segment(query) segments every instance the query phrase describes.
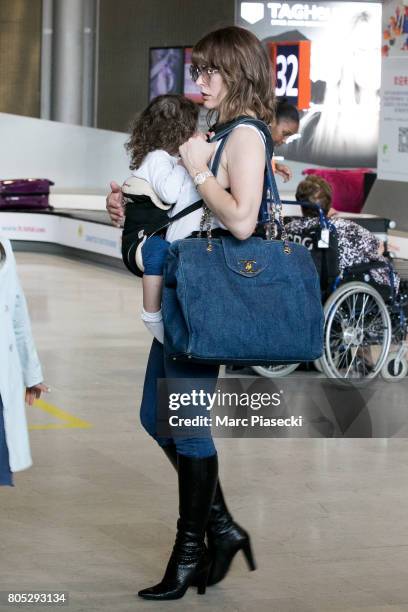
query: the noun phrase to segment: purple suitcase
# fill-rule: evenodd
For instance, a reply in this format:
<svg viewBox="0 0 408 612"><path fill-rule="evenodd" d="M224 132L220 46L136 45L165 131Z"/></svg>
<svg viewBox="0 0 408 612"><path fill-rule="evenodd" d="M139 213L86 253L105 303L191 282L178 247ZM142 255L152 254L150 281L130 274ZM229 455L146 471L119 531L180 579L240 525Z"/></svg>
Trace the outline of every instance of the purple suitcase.
<svg viewBox="0 0 408 612"><path fill-rule="evenodd" d="M24 209L35 210L42 210L50 208L49 203L49 187L55 183L47 179L12 179L10 180L4 180L0 181L0 210L20 210Z"/></svg>

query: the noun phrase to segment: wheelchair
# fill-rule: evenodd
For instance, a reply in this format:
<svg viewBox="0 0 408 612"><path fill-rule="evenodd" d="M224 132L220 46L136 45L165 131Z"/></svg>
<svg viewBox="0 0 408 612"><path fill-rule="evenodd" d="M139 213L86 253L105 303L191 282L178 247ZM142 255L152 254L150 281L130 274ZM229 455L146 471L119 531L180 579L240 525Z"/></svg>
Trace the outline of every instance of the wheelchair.
<svg viewBox="0 0 408 612"><path fill-rule="evenodd" d="M405 377L408 371L406 338L408 330L408 282L400 282L399 292L396 288L396 278L390 254L385 239L383 251L388 263L373 261L352 266L340 274L338 266L338 249L336 228L317 205L301 202L306 206L319 209L320 225L294 234L288 234L289 240L301 243L309 249L319 274L325 319L324 334L324 349L322 357L314 362L314 367L329 378L355 383L367 381L381 374L387 381L397 381ZM270 366L253 366L253 371L262 376L272 378L283 377L295 371L300 364ZM390 278L390 285L378 284L373 277L373 270L386 268ZM388 219L377 220L382 222L385 236L390 224ZM285 204L301 204L298 202L285 202Z"/></svg>

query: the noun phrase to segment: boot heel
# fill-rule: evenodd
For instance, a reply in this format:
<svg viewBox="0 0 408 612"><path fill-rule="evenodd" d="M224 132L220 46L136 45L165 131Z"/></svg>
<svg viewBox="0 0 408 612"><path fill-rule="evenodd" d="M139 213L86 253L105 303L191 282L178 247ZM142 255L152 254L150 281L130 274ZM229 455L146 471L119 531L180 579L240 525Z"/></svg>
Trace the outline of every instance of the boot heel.
<svg viewBox="0 0 408 612"><path fill-rule="evenodd" d="M256 566L254 558L249 539L242 544L242 551L245 557L249 570L252 571L256 570Z"/></svg>
<svg viewBox="0 0 408 612"><path fill-rule="evenodd" d="M208 580L209 572L209 567L208 569L202 572L197 576L195 580L195 584L197 585L197 593L201 595L201 594L205 594Z"/></svg>

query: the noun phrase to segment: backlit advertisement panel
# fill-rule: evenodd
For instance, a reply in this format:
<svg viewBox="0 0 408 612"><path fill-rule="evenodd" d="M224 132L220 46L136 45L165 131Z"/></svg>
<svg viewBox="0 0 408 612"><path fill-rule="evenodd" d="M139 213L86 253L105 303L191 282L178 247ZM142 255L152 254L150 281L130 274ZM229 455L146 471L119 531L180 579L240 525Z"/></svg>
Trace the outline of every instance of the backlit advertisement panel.
<svg viewBox="0 0 408 612"><path fill-rule="evenodd" d="M310 41L310 104L301 113L301 138L285 146L284 154L287 159L327 166L342 167L375 167L377 158L381 70L381 4L364 2L318 2L301 4L297 2L243 2L236 0L236 23L254 32L270 50L268 43ZM290 66L287 61L288 73L283 75L280 67L279 93L290 93L289 98L294 98L293 89L297 75L293 74L295 62ZM286 92L282 86L286 82L292 89Z"/></svg>
<svg viewBox="0 0 408 612"><path fill-rule="evenodd" d="M380 126L380 132L378 156L378 175L380 179L400 181L408 181L408 0L386 0L383 7L382 54L382 80Z"/></svg>
<svg viewBox="0 0 408 612"><path fill-rule="evenodd" d="M184 49L180 47L172 48L151 48L149 60L149 101L160 95L167 94L177 94L182 91L183 83L184 55Z"/></svg>

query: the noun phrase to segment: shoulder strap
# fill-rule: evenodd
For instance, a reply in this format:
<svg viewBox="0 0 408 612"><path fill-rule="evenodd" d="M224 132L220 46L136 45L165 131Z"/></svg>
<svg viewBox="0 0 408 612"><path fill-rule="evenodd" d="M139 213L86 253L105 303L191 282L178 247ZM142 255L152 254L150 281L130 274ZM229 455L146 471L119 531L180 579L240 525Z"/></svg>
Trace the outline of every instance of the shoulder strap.
<svg viewBox="0 0 408 612"><path fill-rule="evenodd" d="M221 156L227 140L233 129L238 125L245 124L252 125L258 129L265 137L265 175L263 195L258 217L258 223L261 224L269 223L272 219L270 214L272 203L275 207L281 213L282 206L271 164L271 160L273 153L274 145L272 137L268 127L263 121L247 116L241 116L235 120L221 126L216 130L214 135L210 140L210 142L221 140L221 142L217 149L213 162L211 166L211 171L216 175L220 164Z"/></svg>
<svg viewBox="0 0 408 612"><path fill-rule="evenodd" d="M245 124L254 126L256 128L264 135L266 150L270 159L272 156L274 147L272 137L268 127L263 121L247 116L241 116L234 120L220 126L216 130L214 135L209 142L222 141L218 147L211 166L211 170L215 176L216 175L219 167L221 156L228 138L235 127Z"/></svg>
<svg viewBox="0 0 408 612"><path fill-rule="evenodd" d="M266 141L270 140L273 148L272 137L268 127L264 121L255 118L250 116L242 115L235 119L224 124L219 125L214 128L214 136L210 139L210 143L211 142L222 139L234 129L237 125L244 124L248 124L252 125L261 131L265 135Z"/></svg>

